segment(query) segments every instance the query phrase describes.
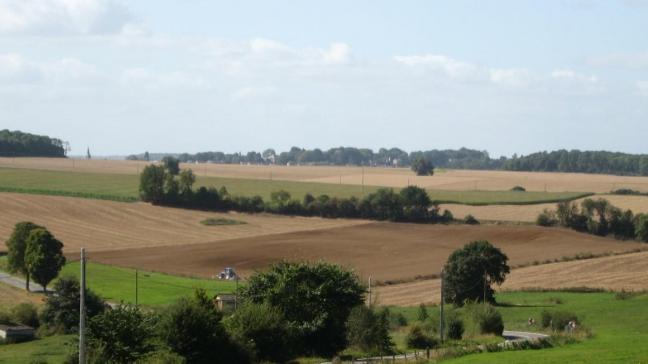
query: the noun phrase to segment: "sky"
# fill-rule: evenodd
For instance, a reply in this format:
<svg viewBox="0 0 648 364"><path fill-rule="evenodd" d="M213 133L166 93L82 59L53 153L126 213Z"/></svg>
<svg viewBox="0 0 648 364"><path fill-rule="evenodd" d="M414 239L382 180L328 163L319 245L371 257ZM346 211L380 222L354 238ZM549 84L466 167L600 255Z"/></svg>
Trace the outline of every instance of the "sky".
<svg viewBox="0 0 648 364"><path fill-rule="evenodd" d="M327 149L338 145L369 148L398 147L408 151L465 147L488 151L494 156L560 149L607 150L648 154L648 0L603 1L573 0L534 1L332 0L219 1L211 0L0 0L0 128L49 135L70 142L73 154L83 154L88 147L94 155L122 155L145 152L195 152L211 150L235 152L273 148L284 151L293 146Z"/></svg>

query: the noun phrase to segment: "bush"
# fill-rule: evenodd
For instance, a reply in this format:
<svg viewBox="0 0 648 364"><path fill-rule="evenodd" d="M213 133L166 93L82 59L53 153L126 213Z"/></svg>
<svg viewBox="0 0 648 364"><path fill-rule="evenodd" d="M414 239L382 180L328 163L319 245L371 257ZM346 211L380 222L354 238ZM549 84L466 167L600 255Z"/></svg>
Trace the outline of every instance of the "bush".
<svg viewBox="0 0 648 364"><path fill-rule="evenodd" d="M546 209L541 213L539 214L536 220L537 225L546 227L555 226L558 222L558 221L555 216L555 212L554 214L553 212Z"/></svg>
<svg viewBox="0 0 648 364"><path fill-rule="evenodd" d="M468 309L475 323L479 329L481 334L494 334L500 336L502 335L504 328L503 320L501 315L492 305L486 304L478 304L474 303L474 304L469 305Z"/></svg>
<svg viewBox="0 0 648 364"><path fill-rule="evenodd" d="M408 348L417 349L432 349L438 346L438 340L435 338L424 333L424 332L420 325L413 325L410 329L406 337L406 344Z"/></svg>
<svg viewBox="0 0 648 364"><path fill-rule="evenodd" d="M417 317L418 321L422 322L428 319L429 317L429 313L428 315L427 309L425 305L421 303L419 306L417 313Z"/></svg>
<svg viewBox="0 0 648 364"><path fill-rule="evenodd" d="M384 312L386 313L389 323L390 329L395 330L408 324L408 322L404 315L401 312L393 313L388 309L390 308L384 308Z"/></svg>
<svg viewBox="0 0 648 364"><path fill-rule="evenodd" d="M578 317L573 313L565 311L550 311L544 310L541 314L543 328L549 328L555 331L562 330L567 326L570 321L575 321L573 322L579 323Z"/></svg>
<svg viewBox="0 0 648 364"><path fill-rule="evenodd" d="M49 332L70 333L77 331L79 317L80 291L79 281L73 276L60 278L56 281L54 288L58 295L49 295L41 314L41 323L47 326ZM101 313L105 310L105 306L101 298L89 289L86 289L86 313L88 320Z"/></svg>
<svg viewBox="0 0 648 364"><path fill-rule="evenodd" d="M511 187L511 191L520 192L524 192L527 190L524 187L520 186L514 186L512 189Z"/></svg>
<svg viewBox="0 0 648 364"><path fill-rule="evenodd" d="M464 219L464 223L470 225L477 225L481 223L473 216L469 214L467 215L466 215Z"/></svg>
<svg viewBox="0 0 648 364"><path fill-rule="evenodd" d="M464 330L464 323L460 318L455 316L450 316L447 321L447 335L449 339L457 340L461 340L463 336Z"/></svg>
<svg viewBox="0 0 648 364"><path fill-rule="evenodd" d="M160 350L150 353L141 359L136 363L141 364L186 364L186 360L182 357L172 352L164 350Z"/></svg>
<svg viewBox="0 0 648 364"><path fill-rule="evenodd" d="M636 217L635 229L636 235L636 239L643 242L648 242L648 214L641 214Z"/></svg>
<svg viewBox="0 0 648 364"><path fill-rule="evenodd" d="M375 354L385 354L392 353L394 344L389 335L389 323L388 318L389 312L385 310L378 312L374 312L374 310L363 305L359 305L351 311L347 324L347 337L349 345L354 346L362 350L366 353Z"/></svg>
<svg viewBox="0 0 648 364"><path fill-rule="evenodd" d="M234 341L247 348L254 356L258 361L285 362L293 358L292 349L293 344L290 332L285 320L280 310L267 304L258 304L248 303L238 308L224 323L227 330Z"/></svg>
<svg viewBox="0 0 648 364"><path fill-rule="evenodd" d="M28 326L35 328L39 327L40 323L36 306L30 303L20 303L12 308L11 313L12 321L16 323Z"/></svg>

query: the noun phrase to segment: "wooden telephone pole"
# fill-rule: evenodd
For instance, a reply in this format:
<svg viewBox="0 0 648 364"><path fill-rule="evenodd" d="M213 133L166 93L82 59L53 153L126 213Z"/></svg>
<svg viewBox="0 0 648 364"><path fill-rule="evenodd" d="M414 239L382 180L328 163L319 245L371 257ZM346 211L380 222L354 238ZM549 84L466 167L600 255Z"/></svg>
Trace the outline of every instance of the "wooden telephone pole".
<svg viewBox="0 0 648 364"><path fill-rule="evenodd" d="M79 333L79 364L86 364L86 338L85 334L86 318L85 302L86 280L86 267L85 248L81 248L81 265L80 272L81 276L80 293L80 302Z"/></svg>

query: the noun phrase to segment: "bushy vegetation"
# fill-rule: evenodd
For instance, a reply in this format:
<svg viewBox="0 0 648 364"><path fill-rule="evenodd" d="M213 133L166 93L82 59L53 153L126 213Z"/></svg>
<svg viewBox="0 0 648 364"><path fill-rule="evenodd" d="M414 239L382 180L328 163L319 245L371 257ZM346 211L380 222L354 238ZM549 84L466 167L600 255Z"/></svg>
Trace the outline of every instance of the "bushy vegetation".
<svg viewBox="0 0 648 364"><path fill-rule="evenodd" d="M45 136L37 135L4 129L0 131L0 157L65 157L65 149L61 140L52 138Z"/></svg>
<svg viewBox="0 0 648 364"><path fill-rule="evenodd" d="M456 340L461 340L463 336L465 329L463 320L457 315L450 315L446 321L447 329L447 335L449 339Z"/></svg>
<svg viewBox="0 0 648 364"><path fill-rule="evenodd" d="M492 334L500 336L502 335L504 328L504 323L501 315L491 304L482 304L472 303L467 306L467 311L474 322L479 329L481 334Z"/></svg>
<svg viewBox="0 0 648 364"><path fill-rule="evenodd" d="M570 322L580 323L576 314L571 312L563 311L552 311L544 310L541 314L541 322L543 328L548 328L554 331L559 331L564 330Z"/></svg>
<svg viewBox="0 0 648 364"><path fill-rule="evenodd" d="M601 198L595 200L587 198L581 202L580 207L575 202L559 202L555 211L545 210L536 218L536 223L541 226L551 226L558 225L578 231L601 236L613 235L617 239L623 240L634 239L648 243L648 215L642 214L634 215L631 210L622 210L609 203L609 201Z"/></svg>
<svg viewBox="0 0 648 364"><path fill-rule="evenodd" d="M464 223L468 225L479 225L480 223L473 215L469 214L464 217Z"/></svg>
<svg viewBox="0 0 648 364"><path fill-rule="evenodd" d="M648 192L641 192L636 190L625 188L620 188L622 189L618 189L611 191L611 194L620 195L629 195L644 196L648 196Z"/></svg>
<svg viewBox="0 0 648 364"><path fill-rule="evenodd" d="M331 218L358 218L425 223L449 222L452 218L451 214L440 214L438 205L432 201L425 190L415 186L406 187L397 192L392 189L385 188L379 189L363 198L337 198L326 195L314 196L306 193L302 201L293 199L289 192L282 190L273 192L269 201L264 201L261 197L231 196L225 187L220 189L201 187L196 191L193 190L194 176L190 170L179 171L176 160L167 159L163 165L149 165L143 171L140 178L140 195L142 200L156 204L223 211L230 210L245 212L266 212L289 215L316 216Z"/></svg>
<svg viewBox="0 0 648 364"><path fill-rule="evenodd" d="M425 331L420 324L415 324L409 328L406 338L406 344L408 348L417 349L432 349L438 346L439 342L435 337L425 332Z"/></svg>
<svg viewBox="0 0 648 364"><path fill-rule="evenodd" d="M73 333L78 329L79 317L80 295L80 288L78 280L72 277L64 277L57 280L53 288L58 294L48 296L40 316L41 323L46 326L45 331L52 333ZM105 311L105 305L102 299L91 290L86 288L86 315L88 319L100 314Z"/></svg>
<svg viewBox="0 0 648 364"><path fill-rule="evenodd" d="M375 309L362 305L358 305L350 313L346 326L347 332L348 345L359 349L366 353L378 355L390 354L394 352L394 344L389 334L390 325L389 320L389 311L385 310L375 311Z"/></svg>
<svg viewBox="0 0 648 364"><path fill-rule="evenodd" d="M411 168L418 176L426 176L430 175L430 176L434 174L434 165L427 159L423 157L418 157L412 161Z"/></svg>
<svg viewBox="0 0 648 364"><path fill-rule="evenodd" d="M495 302L494 291L490 284L502 284L510 270L507 263L508 258L503 252L486 241L474 241L453 252L448 259L444 267L445 276L444 293L444 298L446 302L461 306L470 301L478 301Z"/></svg>

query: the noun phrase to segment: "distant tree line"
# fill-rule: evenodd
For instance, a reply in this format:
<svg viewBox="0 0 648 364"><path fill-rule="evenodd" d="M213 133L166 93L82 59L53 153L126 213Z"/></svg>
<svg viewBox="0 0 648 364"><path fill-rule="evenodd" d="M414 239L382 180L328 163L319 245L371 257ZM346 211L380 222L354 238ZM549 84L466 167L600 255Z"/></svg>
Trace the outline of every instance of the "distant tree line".
<svg viewBox="0 0 648 364"><path fill-rule="evenodd" d="M602 199L586 199L581 202L580 206L573 202L562 202L557 205L556 210L546 210L539 215L537 219L537 224L543 226L552 226L557 225L592 234L602 236L613 235L616 239L625 240L634 239L648 243L648 214L635 214L630 210L623 210L611 204L608 200Z"/></svg>
<svg viewBox="0 0 648 364"><path fill-rule="evenodd" d="M46 136L30 134L17 131L6 130L0 130L0 156L5 157L65 157L65 150L63 141Z"/></svg>
<svg viewBox="0 0 648 364"><path fill-rule="evenodd" d="M146 166L140 175L140 196L143 201L161 205L213 210L231 210L245 212L266 212L289 215L318 216L330 218L358 218L425 223L448 222L453 220L452 214L447 210L441 213L437 204L433 202L425 190L415 186L410 186L397 192L389 188L380 189L362 198L339 198L326 195L314 196L307 193L302 200L293 199L288 191L274 191L269 201L264 201L261 196L231 196L224 186L220 189L203 187L194 190L195 174L189 169L180 170L178 160L171 158L165 158L162 164Z"/></svg>
<svg viewBox="0 0 648 364"><path fill-rule="evenodd" d="M635 175L648 176L648 155L637 155L615 152L600 151L558 150L559 151L533 153L527 156L514 157L506 160L503 164L503 169L517 171L571 172L586 173L614 174L621 175Z"/></svg>

